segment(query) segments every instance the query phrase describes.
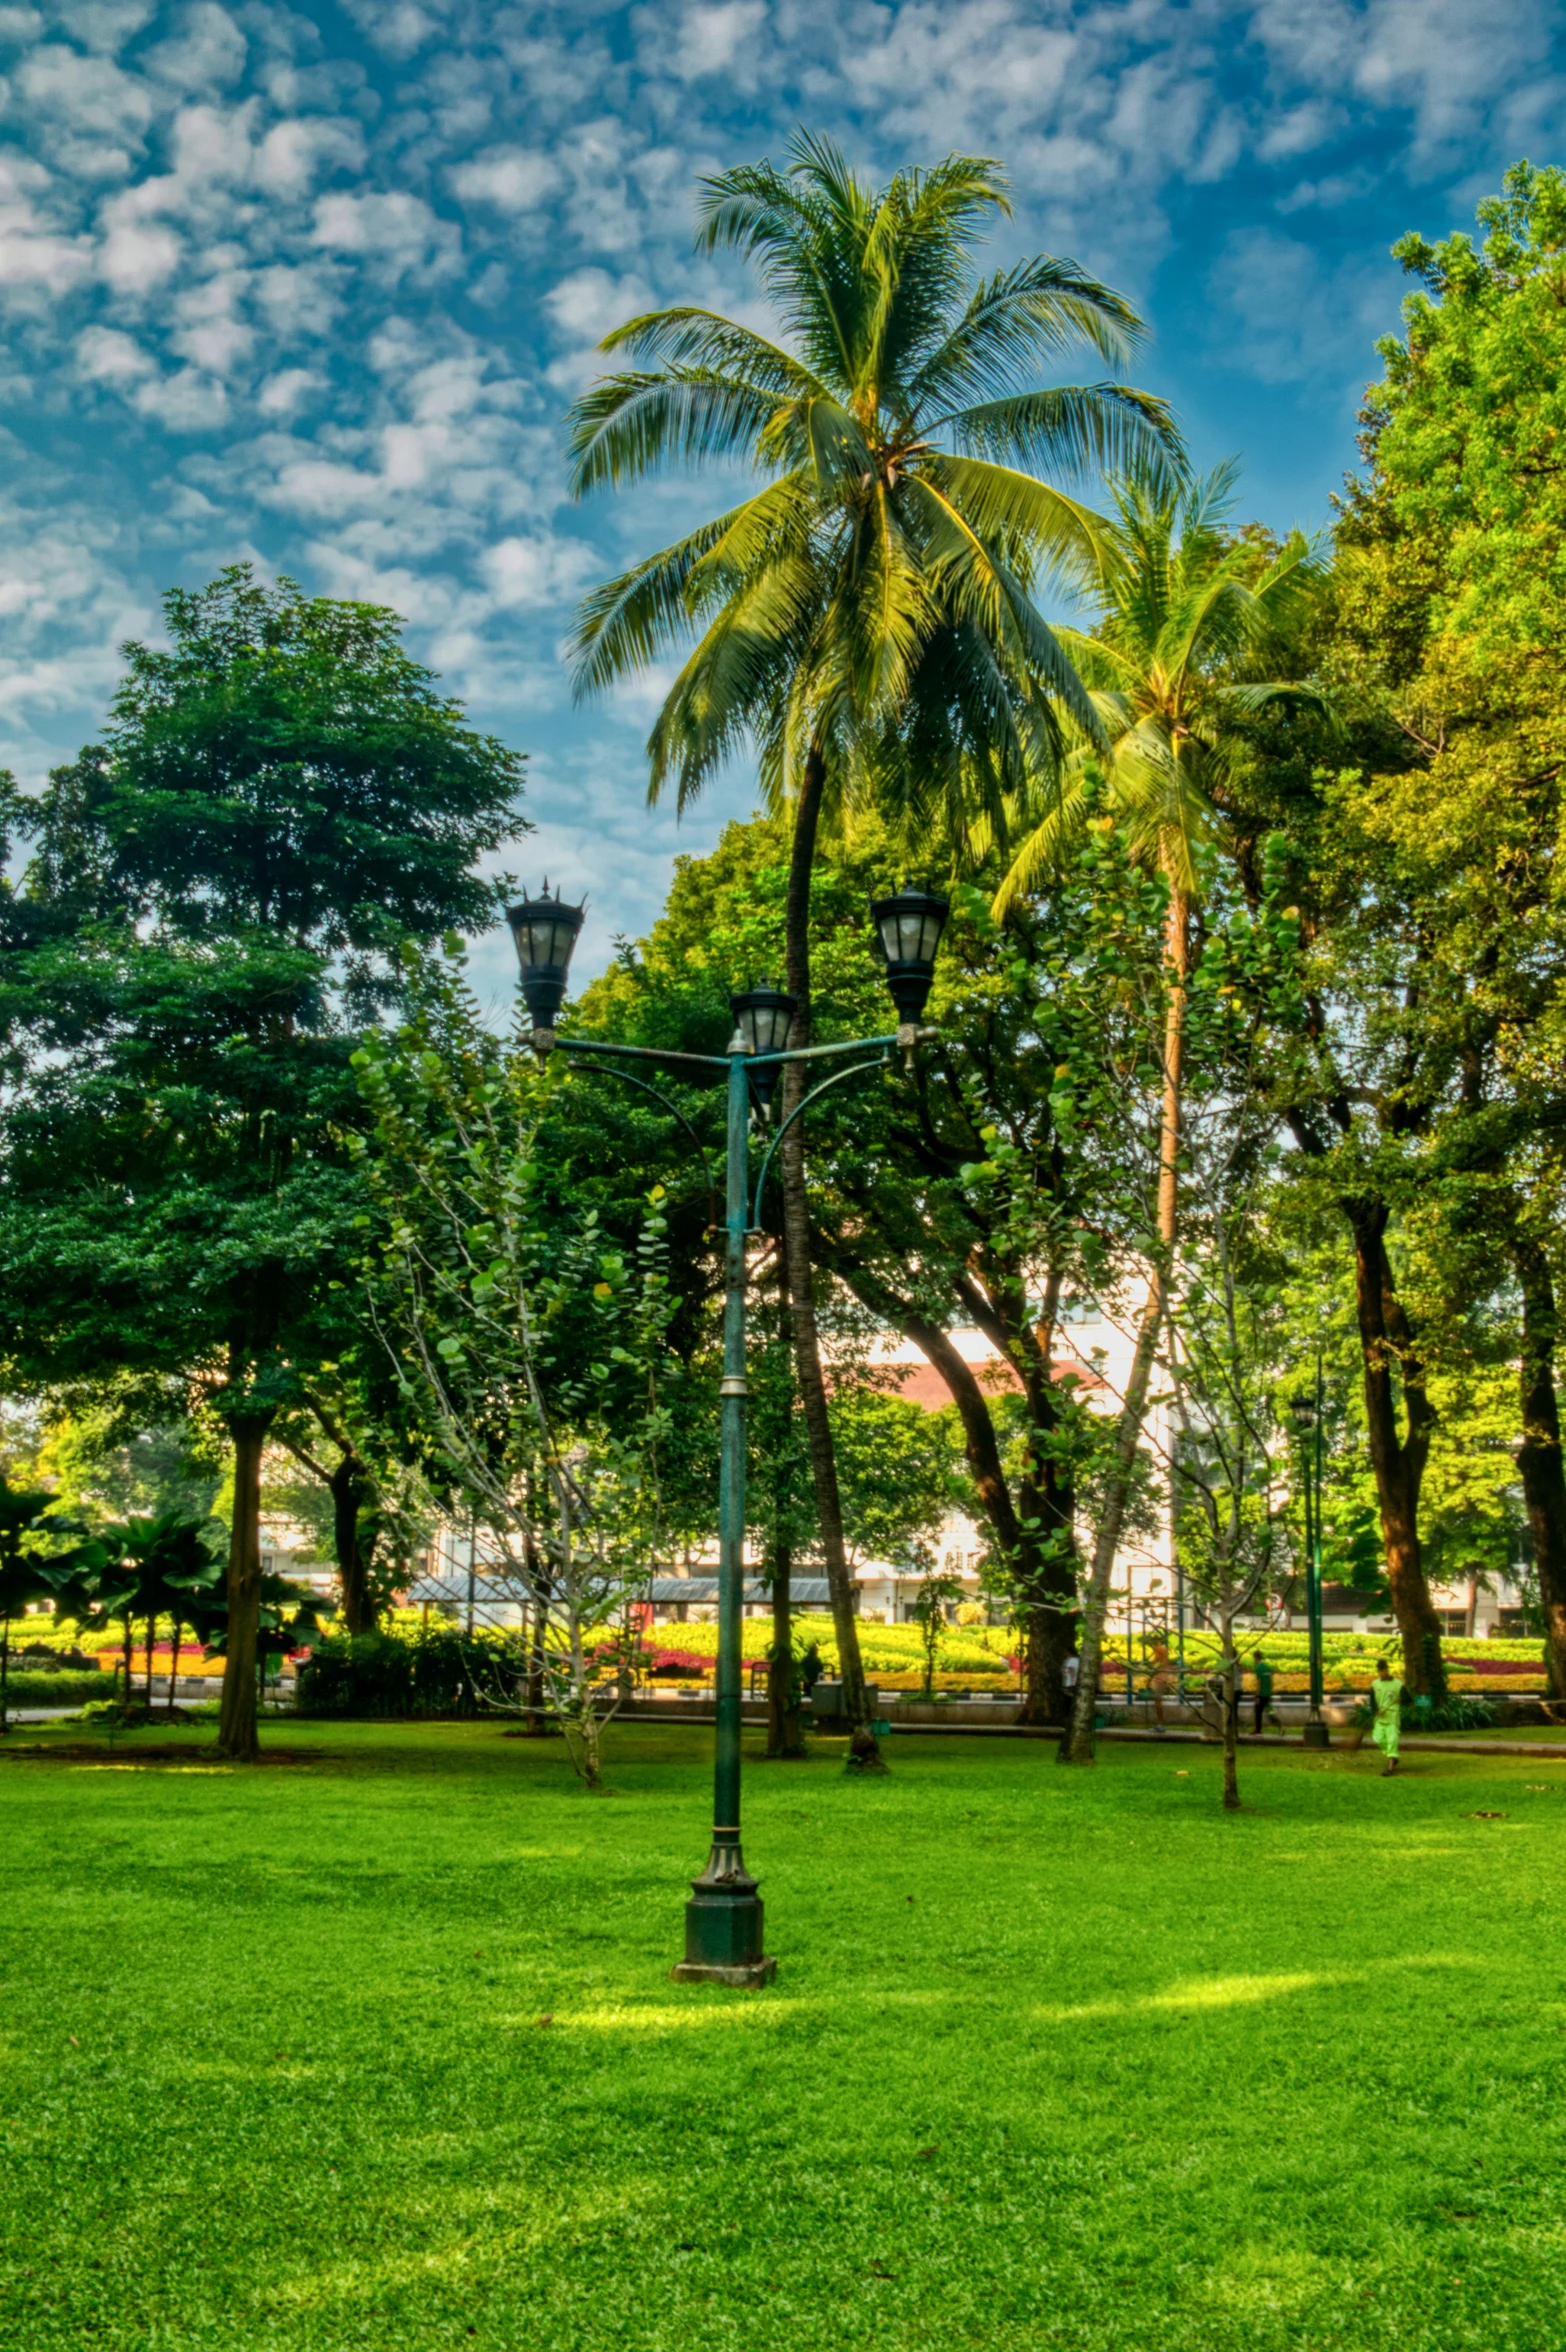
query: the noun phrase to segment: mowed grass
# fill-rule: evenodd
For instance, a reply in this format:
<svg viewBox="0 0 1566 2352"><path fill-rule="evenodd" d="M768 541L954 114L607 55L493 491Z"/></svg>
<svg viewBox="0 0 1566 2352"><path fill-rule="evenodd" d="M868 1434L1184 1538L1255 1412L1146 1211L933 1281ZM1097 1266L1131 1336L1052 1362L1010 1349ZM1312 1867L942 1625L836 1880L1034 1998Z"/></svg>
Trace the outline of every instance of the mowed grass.
<svg viewBox="0 0 1566 2352"><path fill-rule="evenodd" d="M1243 1816L1221 1815L1215 1759L1197 1748L1104 1747L1094 1772L1063 1771L1039 1744L897 1736L888 1779L851 1783L830 1745L808 1763L747 1771L747 1852L764 1882L778 1981L759 1995L672 1986L685 1880L704 1859L707 1741L696 1728L627 1726L611 1737L610 1796L582 1794L556 1745L502 1739L491 1726L296 1726L266 1736L320 1758L251 1772L137 1765L123 1740L112 1766L0 1761L0 2225L5 2245L0 2342L11 2352L477 2347L942 2351L954 2347L1541 2352L1566 2340L1566 1767L1524 1759L1421 1757L1388 1783L1372 1757L1247 1756Z"/></svg>

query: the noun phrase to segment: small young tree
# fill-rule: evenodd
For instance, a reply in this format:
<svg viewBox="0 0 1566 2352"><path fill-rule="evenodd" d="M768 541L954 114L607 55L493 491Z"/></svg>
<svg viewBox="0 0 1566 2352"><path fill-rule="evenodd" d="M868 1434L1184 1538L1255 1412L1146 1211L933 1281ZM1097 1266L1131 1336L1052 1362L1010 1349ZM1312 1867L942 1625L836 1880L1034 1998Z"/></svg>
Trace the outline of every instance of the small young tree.
<svg viewBox="0 0 1566 2352"><path fill-rule="evenodd" d="M549 1214L539 1192L538 1128L552 1089L571 1078L541 1071L526 1048L494 1037L464 983L456 942L440 957L407 956L412 1018L394 1037L371 1039L354 1058L374 1131L359 1157L383 1225L370 1267L371 1304L410 1416L422 1432L430 1476L470 1520L489 1565L489 1586L523 1602L542 1639L535 1649L544 1705L566 1733L575 1765L590 1788L599 1785L602 1730L620 1701L620 1677L604 1675L599 1654L650 1572L660 1535L659 1452L670 1423L668 1327L673 1312L657 1198L649 1202L633 1255L608 1244L592 1209L573 1220Z"/></svg>
<svg viewBox="0 0 1566 2352"><path fill-rule="evenodd" d="M923 1694L927 1700L933 1697L941 1640L948 1621L948 1609L961 1598L963 1589L959 1577L937 1571L933 1567L926 1570L912 1606L914 1620L920 1629L923 1652Z"/></svg>

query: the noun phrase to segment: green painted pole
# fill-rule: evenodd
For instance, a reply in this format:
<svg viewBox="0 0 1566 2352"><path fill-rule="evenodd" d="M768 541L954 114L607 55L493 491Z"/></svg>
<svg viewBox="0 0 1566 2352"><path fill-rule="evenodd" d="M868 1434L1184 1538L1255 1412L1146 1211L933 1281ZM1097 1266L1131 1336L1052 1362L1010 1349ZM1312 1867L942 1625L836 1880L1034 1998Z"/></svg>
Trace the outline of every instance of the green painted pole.
<svg viewBox="0 0 1566 2352"><path fill-rule="evenodd" d="M720 1385L719 1634L716 1686L714 1813L711 1853L686 1907L686 1956L672 1971L676 1980L755 1985L770 1980L777 1964L763 1952L763 1904L744 1862L741 1845L741 1721L746 1439L746 1256L748 1221L749 1078L744 1053L736 1047L728 1057L724 1367Z"/></svg>

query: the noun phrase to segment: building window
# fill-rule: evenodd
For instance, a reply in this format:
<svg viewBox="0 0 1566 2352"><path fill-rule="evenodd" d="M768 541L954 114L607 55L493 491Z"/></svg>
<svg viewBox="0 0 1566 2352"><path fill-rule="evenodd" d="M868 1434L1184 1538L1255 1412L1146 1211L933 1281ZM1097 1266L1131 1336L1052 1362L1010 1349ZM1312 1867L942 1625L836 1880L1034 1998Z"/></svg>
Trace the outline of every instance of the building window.
<svg viewBox="0 0 1566 2352"><path fill-rule="evenodd" d="M1467 1634L1468 1614L1465 1608L1440 1608L1435 1613L1443 1633L1452 1636L1461 1637Z"/></svg>

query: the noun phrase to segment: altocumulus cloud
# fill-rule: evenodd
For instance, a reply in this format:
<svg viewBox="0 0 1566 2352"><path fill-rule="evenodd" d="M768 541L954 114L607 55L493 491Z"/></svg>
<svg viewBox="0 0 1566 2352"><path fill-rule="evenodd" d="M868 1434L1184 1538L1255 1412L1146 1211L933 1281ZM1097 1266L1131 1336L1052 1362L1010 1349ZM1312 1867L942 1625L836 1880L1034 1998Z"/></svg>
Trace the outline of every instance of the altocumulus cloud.
<svg viewBox="0 0 1566 2352"><path fill-rule="evenodd" d="M692 255L690 185L697 173L771 149L801 120L832 133L873 170L967 146L1004 159L1018 198L996 260L1041 247L1075 254L1133 294L1157 331L1136 372L1177 402L1200 458L1242 452L1253 506L1275 523L1317 520L1351 450L1352 410L1401 290L1384 248L1406 226L1446 231L1517 153L1559 154L1563 91L1555 11L1492 0L1145 0L1133 11L1045 0L651 0L623 8L508 7L503 0L348 0L340 6L60 0L0 8L0 312L5 322L0 690L4 753L29 781L95 730L125 635L156 630L158 592L244 555L330 591L388 601L479 718L531 752L529 865L594 889L589 951L651 916L675 845L671 818L644 811L640 749L658 679L599 709L573 711L559 651L574 600L596 573L688 523L708 494L676 483L579 510L567 501L559 419L607 325L649 302L696 298L760 314L742 276ZM690 833L697 847L749 794L737 774Z"/></svg>

